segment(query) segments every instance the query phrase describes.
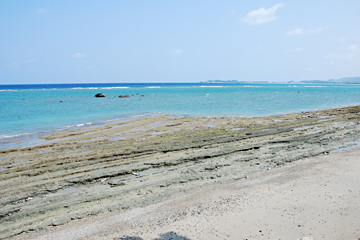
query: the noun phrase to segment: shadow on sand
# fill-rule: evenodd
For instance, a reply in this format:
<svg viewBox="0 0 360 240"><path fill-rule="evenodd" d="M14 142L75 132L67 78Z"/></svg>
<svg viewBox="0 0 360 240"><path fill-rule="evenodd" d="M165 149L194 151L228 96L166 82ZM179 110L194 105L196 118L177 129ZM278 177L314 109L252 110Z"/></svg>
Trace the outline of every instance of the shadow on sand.
<svg viewBox="0 0 360 240"><path fill-rule="evenodd" d="M167 233L162 234L157 238L152 239L155 240L190 240L192 239L182 236L179 235L174 232L169 232ZM143 238L137 237L123 237L121 238L117 238L113 240L144 240Z"/></svg>

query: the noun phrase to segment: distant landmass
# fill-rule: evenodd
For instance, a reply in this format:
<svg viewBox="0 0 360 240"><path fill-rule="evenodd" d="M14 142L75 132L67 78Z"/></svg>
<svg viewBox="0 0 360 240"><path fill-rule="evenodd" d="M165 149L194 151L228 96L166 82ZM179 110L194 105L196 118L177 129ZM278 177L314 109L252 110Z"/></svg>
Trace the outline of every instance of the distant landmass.
<svg viewBox="0 0 360 240"><path fill-rule="evenodd" d="M286 82L280 82L282 83L286 83L295 84L293 83L300 84L360 84L360 77L345 77L343 78L338 79L320 80L303 80L299 82L292 81ZM231 84L235 84L237 83L242 84L255 83L259 84L276 83L281 83L279 82L259 81L249 81L229 80L209 80L205 81L201 81L200 83L212 83Z"/></svg>
<svg viewBox="0 0 360 240"><path fill-rule="evenodd" d="M304 80L300 82L302 83L314 83L331 84L360 84L360 77L343 77L345 78L335 79L330 79L326 81L327 80Z"/></svg>
<svg viewBox="0 0 360 240"><path fill-rule="evenodd" d="M205 81L201 81L201 83L238 83L238 81L236 80L206 80L208 81L203 82Z"/></svg>
<svg viewBox="0 0 360 240"><path fill-rule="evenodd" d="M240 83L270 83L267 81L246 81L230 80L209 80L205 81L201 81L200 83L220 83L224 84L229 83L229 84Z"/></svg>

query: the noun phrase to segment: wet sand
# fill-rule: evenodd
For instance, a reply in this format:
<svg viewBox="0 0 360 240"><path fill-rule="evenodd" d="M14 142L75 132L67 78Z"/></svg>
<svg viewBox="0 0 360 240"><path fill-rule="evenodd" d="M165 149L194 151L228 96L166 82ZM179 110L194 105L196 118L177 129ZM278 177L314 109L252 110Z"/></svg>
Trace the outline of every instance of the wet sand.
<svg viewBox="0 0 360 240"><path fill-rule="evenodd" d="M235 184L247 184L252 181L285 169L318 156L332 157L337 152L358 148L360 136L360 106L259 118L205 118L179 117L167 115L156 117L139 119L97 127L91 127L41 136L47 140L44 144L33 147L0 151L0 197L1 237L19 237L25 239L63 227L90 221L95 217L126 215L129 219L123 226L124 232L113 232L107 229L110 238L120 237L126 234L142 234L137 230L126 231L140 226L131 224L133 211L146 212L167 201L171 201L171 196L188 196L204 189L209 189L207 195L216 198L218 191L224 191ZM180 231L171 234L184 234L189 239L217 239L215 235L196 235L197 231L193 230L193 236ZM250 213L255 205L250 205L251 199L238 197L235 202L248 202L243 211ZM258 197L259 201L269 200L268 210L274 208L270 195L263 194ZM148 231L149 235L144 235L145 239L151 239L162 232ZM276 178L265 183L275 188ZM146 222L149 230L157 225L151 225L149 218ZM221 218L214 218L214 226L218 225ZM338 166L336 159L327 165ZM109 239L101 234L93 238ZM78 237L83 237L88 239L89 235L80 235L80 229ZM197 198L207 198L204 194ZM289 208L292 204L286 204L285 208ZM212 213L221 214L216 209ZM302 188L295 185L294 190ZM294 174L298 174L295 167ZM111 225L110 221L104 225ZM287 228L285 221L283 227Z"/></svg>

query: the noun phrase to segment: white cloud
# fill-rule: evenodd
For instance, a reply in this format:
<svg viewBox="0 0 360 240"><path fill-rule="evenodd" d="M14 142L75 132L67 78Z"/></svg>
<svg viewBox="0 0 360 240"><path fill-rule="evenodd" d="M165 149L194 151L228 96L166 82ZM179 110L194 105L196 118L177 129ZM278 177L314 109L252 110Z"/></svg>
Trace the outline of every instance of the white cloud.
<svg viewBox="0 0 360 240"><path fill-rule="evenodd" d="M352 44L354 45L349 45L345 51L338 53L331 53L325 56L324 55L324 59L328 60L328 63L333 67L346 70L347 73L350 70L357 74L354 72L358 72L358 68L360 61L360 56L359 52L360 50L360 46L357 45L359 44Z"/></svg>
<svg viewBox="0 0 360 240"><path fill-rule="evenodd" d="M167 53L171 55L175 55L183 53L183 50L179 49L171 49L173 50L169 50Z"/></svg>
<svg viewBox="0 0 360 240"><path fill-rule="evenodd" d="M27 63L33 63L34 61L32 58L31 60L27 60Z"/></svg>
<svg viewBox="0 0 360 240"><path fill-rule="evenodd" d="M36 11L37 14L42 14L46 13L46 10L42 8L40 8L37 10Z"/></svg>
<svg viewBox="0 0 360 240"><path fill-rule="evenodd" d="M326 26L322 27L322 26L312 30L307 31L310 33L315 33L320 32L333 26L334 25L330 25Z"/></svg>
<svg viewBox="0 0 360 240"><path fill-rule="evenodd" d="M325 56L324 58L330 60L333 65L336 65L336 63L344 63L348 64L350 63L354 63L358 64L360 59L360 55L359 55L355 52L360 50L360 46L358 44L354 44L349 46L348 47L348 51L341 53L332 53Z"/></svg>
<svg viewBox="0 0 360 240"><path fill-rule="evenodd" d="M360 50L360 47L356 44L352 45L351 45L347 48L352 51L356 51Z"/></svg>
<svg viewBox="0 0 360 240"><path fill-rule="evenodd" d="M339 41L344 42L348 41L347 40L344 36L343 38L340 38Z"/></svg>
<svg viewBox="0 0 360 240"><path fill-rule="evenodd" d="M332 53L327 55L326 54L325 59L336 60L347 60L352 58L353 57L352 53L336 54L338 53Z"/></svg>
<svg viewBox="0 0 360 240"><path fill-rule="evenodd" d="M86 54L79 53L75 53L73 56L73 57L78 58L85 58L86 56Z"/></svg>
<svg viewBox="0 0 360 240"><path fill-rule="evenodd" d="M249 24L254 25L266 23L274 20L278 18L278 17L276 14L276 10L283 5L279 3L267 9L263 8L260 8L256 10L254 10L248 13L244 19L245 22Z"/></svg>
<svg viewBox="0 0 360 240"><path fill-rule="evenodd" d="M14 63L8 64L7 63L6 67L11 68L17 68L21 65L19 63L15 62Z"/></svg>
<svg viewBox="0 0 360 240"><path fill-rule="evenodd" d="M289 36L292 35L299 35L312 34L320 32L333 26L335 25L328 25L326 26L321 26L315 29L309 30L304 30L301 28L296 28L296 29L292 31L289 31L285 34Z"/></svg>
<svg viewBox="0 0 360 240"><path fill-rule="evenodd" d="M289 31L285 34L290 35L298 35L303 33L303 29L301 28L296 28L296 29L292 31Z"/></svg>

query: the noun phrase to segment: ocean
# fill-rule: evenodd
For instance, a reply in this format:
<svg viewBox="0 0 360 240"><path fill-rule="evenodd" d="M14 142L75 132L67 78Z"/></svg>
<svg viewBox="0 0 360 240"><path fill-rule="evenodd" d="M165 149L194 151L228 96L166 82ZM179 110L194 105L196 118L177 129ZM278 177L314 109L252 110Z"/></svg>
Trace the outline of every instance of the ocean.
<svg viewBox="0 0 360 240"><path fill-rule="evenodd" d="M207 117L238 116L248 117L257 116L265 116L326 109L360 104L360 85L331 85L309 84L219 84L197 83L100 83L96 84L47 84L25 85L0 85L0 145L13 140L34 134L39 134L79 127L87 125L102 124L111 121L121 121L126 119L163 114L173 114L181 116ZM103 98L94 98L96 93L102 93L107 96ZM117 96L130 94L130 98L121 98Z"/></svg>

